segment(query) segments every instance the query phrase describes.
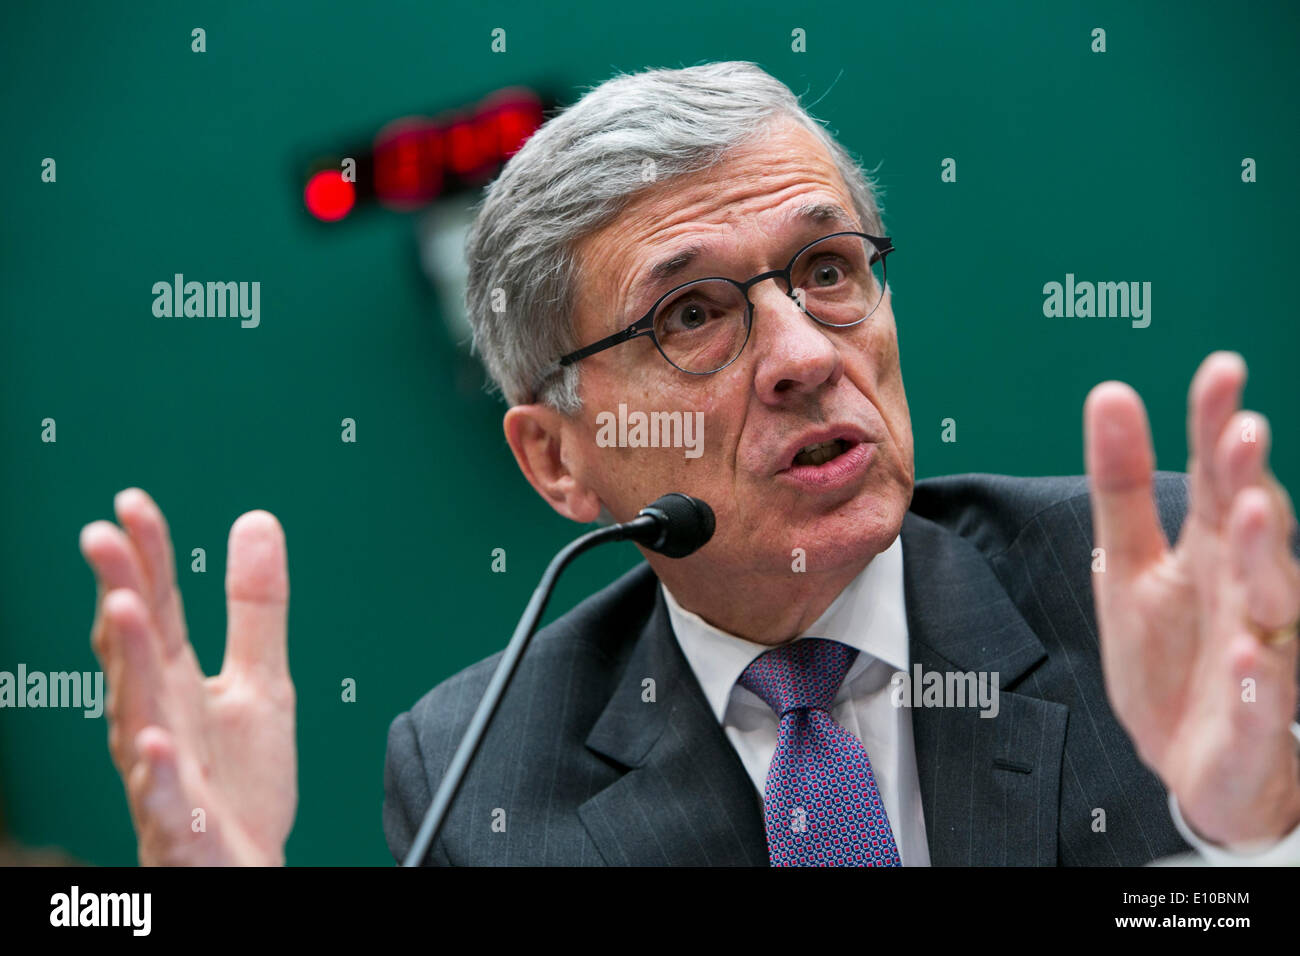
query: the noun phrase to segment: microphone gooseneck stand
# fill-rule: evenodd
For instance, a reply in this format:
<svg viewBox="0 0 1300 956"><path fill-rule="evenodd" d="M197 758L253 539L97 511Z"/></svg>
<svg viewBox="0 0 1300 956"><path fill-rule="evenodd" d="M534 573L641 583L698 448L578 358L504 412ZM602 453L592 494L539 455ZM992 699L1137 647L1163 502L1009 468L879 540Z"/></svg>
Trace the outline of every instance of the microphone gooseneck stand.
<svg viewBox="0 0 1300 956"><path fill-rule="evenodd" d="M563 548L550 562L525 610L438 788L402 865L421 866L440 829L470 763L545 609L559 574L578 555L595 546L612 541L632 540L651 550L671 558L680 558L692 554L710 540L715 528L715 517L708 503L675 491L661 497L643 509L634 520L586 533Z"/></svg>

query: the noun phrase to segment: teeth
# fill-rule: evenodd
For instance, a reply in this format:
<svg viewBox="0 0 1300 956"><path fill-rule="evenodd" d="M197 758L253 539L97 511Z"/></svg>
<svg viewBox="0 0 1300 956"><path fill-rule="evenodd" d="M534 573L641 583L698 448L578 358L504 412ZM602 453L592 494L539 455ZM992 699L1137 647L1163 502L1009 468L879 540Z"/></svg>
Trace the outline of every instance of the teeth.
<svg viewBox="0 0 1300 956"><path fill-rule="evenodd" d="M806 446L794 458L794 464L804 466L810 465L818 466L838 456L844 449L844 443L838 439Z"/></svg>

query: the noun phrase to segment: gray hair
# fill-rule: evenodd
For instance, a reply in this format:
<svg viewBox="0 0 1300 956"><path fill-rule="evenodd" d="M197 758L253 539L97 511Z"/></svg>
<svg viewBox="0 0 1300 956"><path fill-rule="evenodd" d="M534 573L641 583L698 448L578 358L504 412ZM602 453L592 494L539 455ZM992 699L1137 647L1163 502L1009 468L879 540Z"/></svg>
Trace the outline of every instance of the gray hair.
<svg viewBox="0 0 1300 956"><path fill-rule="evenodd" d="M581 408L577 364L550 375L557 357L587 344L575 342L572 319L582 272L574 250L579 241L609 224L634 197L678 177L710 167L732 149L762 135L776 118L791 117L812 132L824 145L847 186L864 232L884 235L876 183L804 107L788 87L751 62L733 61L618 75L589 90L578 101L540 126L487 189L468 234L466 303L474 344L492 380L511 406L539 400L571 416Z"/></svg>

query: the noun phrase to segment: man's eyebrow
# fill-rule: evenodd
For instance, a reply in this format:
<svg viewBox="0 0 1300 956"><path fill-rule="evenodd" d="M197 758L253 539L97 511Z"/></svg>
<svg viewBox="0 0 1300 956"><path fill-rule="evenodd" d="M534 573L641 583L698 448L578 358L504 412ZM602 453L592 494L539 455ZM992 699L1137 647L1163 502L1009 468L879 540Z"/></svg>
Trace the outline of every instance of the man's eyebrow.
<svg viewBox="0 0 1300 956"><path fill-rule="evenodd" d="M668 257L657 262L633 288L631 298L635 301L638 297L681 273L705 251L703 244L695 243L678 250ZM797 222L804 225L837 225L846 230L856 231L858 227L856 219L837 204L824 202L813 202L797 208L787 216L786 222Z"/></svg>

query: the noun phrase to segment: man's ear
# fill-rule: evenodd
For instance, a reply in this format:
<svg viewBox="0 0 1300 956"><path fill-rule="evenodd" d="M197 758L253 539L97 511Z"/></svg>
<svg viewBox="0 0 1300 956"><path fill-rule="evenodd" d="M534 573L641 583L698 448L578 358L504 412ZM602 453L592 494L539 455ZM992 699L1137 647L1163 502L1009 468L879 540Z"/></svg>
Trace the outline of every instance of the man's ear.
<svg viewBox="0 0 1300 956"><path fill-rule="evenodd" d="M525 478L558 513L580 523L593 523L600 514L602 506L599 496L570 469L578 462L573 445L582 439L578 432L577 423L552 407L543 404L515 405L508 410L504 418L505 437Z"/></svg>

